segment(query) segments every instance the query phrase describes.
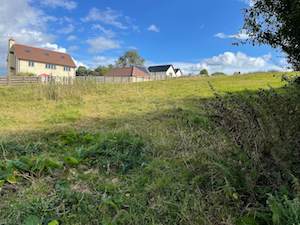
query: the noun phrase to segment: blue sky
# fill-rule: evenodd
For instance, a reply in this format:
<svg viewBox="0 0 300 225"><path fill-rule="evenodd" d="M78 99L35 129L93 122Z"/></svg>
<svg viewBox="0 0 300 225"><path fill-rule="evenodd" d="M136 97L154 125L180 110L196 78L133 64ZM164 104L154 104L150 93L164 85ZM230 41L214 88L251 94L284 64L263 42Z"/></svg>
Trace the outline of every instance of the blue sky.
<svg viewBox="0 0 300 225"><path fill-rule="evenodd" d="M93 68L99 65L106 65L114 62L124 52L131 49L136 49L146 60L146 65L172 63L183 69L185 73L197 73L200 69L205 68L211 72L222 71L229 73L237 71L245 72L263 70L278 70L285 64L281 53L266 46L254 47L250 45L235 46L231 44L248 36L241 30L243 23L243 9L249 6L249 2L245 0L129 0L103 0L99 1L73 0L3 0L0 9L1 16L0 21L0 74L5 72L5 57L7 50L7 38L11 36L15 38L17 42L70 53L79 65L83 65Z"/></svg>

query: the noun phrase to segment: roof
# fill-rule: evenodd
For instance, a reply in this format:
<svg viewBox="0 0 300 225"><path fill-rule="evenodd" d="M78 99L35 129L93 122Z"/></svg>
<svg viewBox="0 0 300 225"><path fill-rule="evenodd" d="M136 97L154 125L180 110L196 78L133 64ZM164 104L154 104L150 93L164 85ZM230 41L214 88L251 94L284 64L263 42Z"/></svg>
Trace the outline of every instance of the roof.
<svg viewBox="0 0 300 225"><path fill-rule="evenodd" d="M165 72L171 67L173 67L173 65L160 65L158 66L152 66L147 69L151 72Z"/></svg>
<svg viewBox="0 0 300 225"><path fill-rule="evenodd" d="M175 68L175 73L176 73L180 71L181 73L181 69L177 68L176 70Z"/></svg>
<svg viewBox="0 0 300 225"><path fill-rule="evenodd" d="M134 66L130 66L132 67L118 68L114 68L109 71L106 75L107 76L114 76L118 77L122 76L127 77L141 77L148 76L149 74L148 70L146 68L142 67Z"/></svg>
<svg viewBox="0 0 300 225"><path fill-rule="evenodd" d="M58 65L72 67L76 67L76 66L71 56L65 53L58 52L45 49L28 46L19 44L14 44L13 47L15 51L15 54L18 59L28 60L32 61L45 63Z"/></svg>
<svg viewBox="0 0 300 225"><path fill-rule="evenodd" d="M137 68L148 74L149 74L149 71L146 67L142 66L134 66Z"/></svg>

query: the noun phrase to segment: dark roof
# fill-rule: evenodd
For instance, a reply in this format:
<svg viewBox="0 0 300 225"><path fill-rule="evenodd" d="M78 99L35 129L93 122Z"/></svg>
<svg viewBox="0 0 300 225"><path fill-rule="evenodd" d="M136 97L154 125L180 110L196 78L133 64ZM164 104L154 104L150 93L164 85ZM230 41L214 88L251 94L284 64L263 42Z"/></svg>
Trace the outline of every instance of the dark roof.
<svg viewBox="0 0 300 225"><path fill-rule="evenodd" d="M106 75L107 76L125 77L141 77L148 76L149 74L149 72L144 67L132 66L131 67L119 68L114 68L109 71Z"/></svg>
<svg viewBox="0 0 300 225"><path fill-rule="evenodd" d="M152 66L147 69L151 72L165 72L171 67L173 67L173 65L160 65L158 66Z"/></svg>
<svg viewBox="0 0 300 225"><path fill-rule="evenodd" d="M76 67L76 66L71 56L65 53L58 52L45 49L28 46L24 45L16 44L13 47L15 51L15 54L18 59L28 60L32 61L45 63L58 65L72 67Z"/></svg>
<svg viewBox="0 0 300 225"><path fill-rule="evenodd" d="M175 68L175 73L178 73L176 72L181 71L181 69L177 68L176 70Z"/></svg>

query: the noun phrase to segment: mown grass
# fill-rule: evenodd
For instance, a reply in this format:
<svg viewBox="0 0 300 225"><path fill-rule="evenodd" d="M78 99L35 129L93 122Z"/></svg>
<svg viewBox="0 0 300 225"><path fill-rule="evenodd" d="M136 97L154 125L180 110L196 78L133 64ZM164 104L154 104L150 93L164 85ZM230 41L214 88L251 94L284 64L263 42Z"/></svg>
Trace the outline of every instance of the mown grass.
<svg viewBox="0 0 300 225"><path fill-rule="evenodd" d="M231 77L193 78L154 82L119 85L96 85L92 83L76 84L69 86L44 86L0 88L0 125L1 129L0 152L0 177L1 183L0 224L46 224L55 221L61 224L223 224L251 225L256 224L300 224L300 207L299 203L300 153L300 91L299 86L282 81L282 74L254 74Z"/></svg>

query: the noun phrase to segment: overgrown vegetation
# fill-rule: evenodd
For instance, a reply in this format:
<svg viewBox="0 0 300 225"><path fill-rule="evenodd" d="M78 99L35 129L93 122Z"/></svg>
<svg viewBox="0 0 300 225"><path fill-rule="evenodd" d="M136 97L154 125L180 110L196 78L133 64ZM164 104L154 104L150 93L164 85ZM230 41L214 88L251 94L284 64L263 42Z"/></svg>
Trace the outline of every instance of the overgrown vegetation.
<svg viewBox="0 0 300 225"><path fill-rule="evenodd" d="M18 75L16 76L27 76L32 77L37 75L33 73L24 72L20 72L16 74Z"/></svg>
<svg viewBox="0 0 300 225"><path fill-rule="evenodd" d="M0 208L0 224L180 224L273 225L281 224L294 225L300 223L300 160L300 128L300 86L288 75L282 78L282 74L258 74L226 77L194 78L124 85L75 84L68 87L58 86L10 88L2 88L0 91L5 100L0 102L1 121L0 162L1 197Z"/></svg>

